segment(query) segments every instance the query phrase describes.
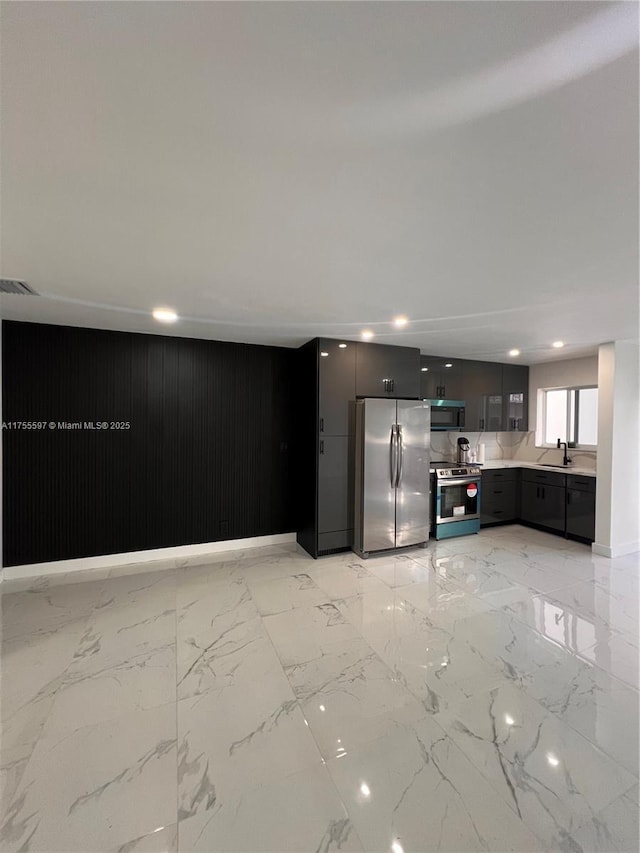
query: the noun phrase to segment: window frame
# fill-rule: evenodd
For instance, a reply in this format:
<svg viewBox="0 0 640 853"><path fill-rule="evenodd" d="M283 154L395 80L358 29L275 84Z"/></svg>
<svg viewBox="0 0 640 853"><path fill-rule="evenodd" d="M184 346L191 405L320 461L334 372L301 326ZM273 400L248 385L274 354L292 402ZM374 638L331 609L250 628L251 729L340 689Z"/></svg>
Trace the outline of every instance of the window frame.
<svg viewBox="0 0 640 853"><path fill-rule="evenodd" d="M557 448L557 443L546 443L547 401L547 391L558 391L575 392L575 402L572 413L571 395L567 392L567 408L566 415L567 435L569 435L569 429L571 422L572 414L576 430L579 424L580 390L598 390L598 384L589 384L587 385L563 386L548 387L539 389L539 409L541 417L539 425L536 431L536 446L544 449ZM597 452L597 445L576 442L572 444L572 449Z"/></svg>

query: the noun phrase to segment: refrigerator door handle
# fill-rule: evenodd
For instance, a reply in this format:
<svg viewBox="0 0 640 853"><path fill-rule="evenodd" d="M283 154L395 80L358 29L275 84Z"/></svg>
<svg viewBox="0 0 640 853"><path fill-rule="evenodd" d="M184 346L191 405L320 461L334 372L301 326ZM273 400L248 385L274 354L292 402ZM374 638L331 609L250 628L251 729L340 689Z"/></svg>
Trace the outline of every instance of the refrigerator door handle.
<svg viewBox="0 0 640 853"><path fill-rule="evenodd" d="M397 432L396 434L397 425L392 423L391 430L389 454L390 452L390 483L392 488L395 488L397 476Z"/></svg>
<svg viewBox="0 0 640 853"><path fill-rule="evenodd" d="M398 449L397 454L397 474L395 484L396 488L399 487L402 477L403 461L404 449L403 445L402 428L398 423L397 428L397 436L396 440Z"/></svg>

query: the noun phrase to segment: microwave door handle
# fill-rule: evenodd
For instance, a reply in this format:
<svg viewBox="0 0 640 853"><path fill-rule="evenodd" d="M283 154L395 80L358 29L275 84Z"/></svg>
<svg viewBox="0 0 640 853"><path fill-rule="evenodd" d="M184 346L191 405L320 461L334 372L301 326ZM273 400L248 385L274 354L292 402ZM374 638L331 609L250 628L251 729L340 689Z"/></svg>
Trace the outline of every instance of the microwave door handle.
<svg viewBox="0 0 640 853"><path fill-rule="evenodd" d="M397 453L396 430L396 424L391 425L391 431L389 451L390 477L390 484L393 489L395 487L397 475Z"/></svg>
<svg viewBox="0 0 640 853"><path fill-rule="evenodd" d="M404 455L402 429L399 424L397 427L397 438L396 438L398 450L397 476L395 486L398 488L401 482L403 467L403 453Z"/></svg>

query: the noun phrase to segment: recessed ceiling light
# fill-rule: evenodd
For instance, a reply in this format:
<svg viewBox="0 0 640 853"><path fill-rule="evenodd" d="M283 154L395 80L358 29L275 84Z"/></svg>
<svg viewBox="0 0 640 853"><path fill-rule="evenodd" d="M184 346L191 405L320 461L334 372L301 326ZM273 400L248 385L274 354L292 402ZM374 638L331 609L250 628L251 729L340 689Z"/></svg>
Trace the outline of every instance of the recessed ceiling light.
<svg viewBox="0 0 640 853"><path fill-rule="evenodd" d="M515 357L520 355L520 350L516 348L509 350L509 356Z"/></svg>
<svg viewBox="0 0 640 853"><path fill-rule="evenodd" d="M552 345L555 348L560 348L564 347L564 342L562 341L554 341Z"/></svg>
<svg viewBox="0 0 640 853"><path fill-rule="evenodd" d="M367 782L363 782L360 787L360 791L363 796L368 798L369 797L370 797L371 792L369 786L365 783Z"/></svg>
<svg viewBox="0 0 640 853"><path fill-rule="evenodd" d="M330 354L329 353L325 351L321 351L320 353L321 357L326 357Z"/></svg>
<svg viewBox="0 0 640 853"><path fill-rule="evenodd" d="M161 322L169 323L173 323L178 319L178 315L174 310L166 308L157 308L153 310L152 315L155 319Z"/></svg>
<svg viewBox="0 0 640 853"><path fill-rule="evenodd" d="M369 340L373 338L374 334L372 331L368 330L364 330L363 332L362 330L361 336L363 340Z"/></svg>
<svg viewBox="0 0 640 853"><path fill-rule="evenodd" d="M422 370L420 371L424 372L428 372L429 368L428 367L424 367L420 369Z"/></svg>
<svg viewBox="0 0 640 853"><path fill-rule="evenodd" d="M548 752L547 757L548 763L552 766L557 767L560 763L560 762L558 758L554 755Z"/></svg>
<svg viewBox="0 0 640 853"><path fill-rule="evenodd" d="M401 315L403 316L398 316L394 318L393 322L394 326L400 328L406 326L408 322L408 317Z"/></svg>
<svg viewBox="0 0 640 853"><path fill-rule="evenodd" d="M339 348L346 348L347 346L347 344L345 343L341 343L337 346L339 346Z"/></svg>
<svg viewBox="0 0 640 853"><path fill-rule="evenodd" d="M451 363L445 363L445 368L452 368L453 366L453 364Z"/></svg>

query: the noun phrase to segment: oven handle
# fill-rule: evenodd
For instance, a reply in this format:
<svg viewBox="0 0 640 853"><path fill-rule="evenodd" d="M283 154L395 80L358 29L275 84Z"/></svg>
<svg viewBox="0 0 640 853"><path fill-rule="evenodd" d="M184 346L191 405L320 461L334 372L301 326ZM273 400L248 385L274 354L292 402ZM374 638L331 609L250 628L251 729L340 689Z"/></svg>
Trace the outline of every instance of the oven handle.
<svg viewBox="0 0 640 853"><path fill-rule="evenodd" d="M481 481L481 477L475 477L471 478L449 479L441 479L437 481L437 486L440 490L443 487L450 485L466 485L470 484L475 483L479 485Z"/></svg>

